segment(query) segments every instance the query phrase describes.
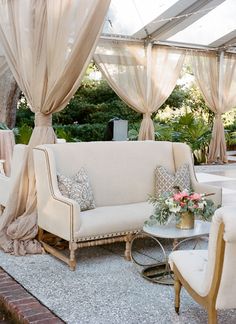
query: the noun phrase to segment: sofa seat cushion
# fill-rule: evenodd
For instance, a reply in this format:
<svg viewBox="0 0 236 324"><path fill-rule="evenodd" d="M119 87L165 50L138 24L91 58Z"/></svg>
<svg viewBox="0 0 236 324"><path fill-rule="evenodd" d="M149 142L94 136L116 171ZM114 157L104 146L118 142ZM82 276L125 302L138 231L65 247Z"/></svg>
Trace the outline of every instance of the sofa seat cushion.
<svg viewBox="0 0 236 324"><path fill-rule="evenodd" d="M205 288L206 286L205 278L208 259L208 250L179 250L171 253L169 257L169 262L172 269L173 267L173 262L183 277L189 284L199 295L204 296L208 293Z"/></svg>
<svg viewBox="0 0 236 324"><path fill-rule="evenodd" d="M117 233L127 232L142 229L145 220L147 220L152 213L153 209L153 206L147 202L143 202L139 203L127 204L115 206L97 207L96 209L84 211L80 213L80 227L75 230L75 238L79 240L79 239L84 238L92 238L109 235Z"/></svg>

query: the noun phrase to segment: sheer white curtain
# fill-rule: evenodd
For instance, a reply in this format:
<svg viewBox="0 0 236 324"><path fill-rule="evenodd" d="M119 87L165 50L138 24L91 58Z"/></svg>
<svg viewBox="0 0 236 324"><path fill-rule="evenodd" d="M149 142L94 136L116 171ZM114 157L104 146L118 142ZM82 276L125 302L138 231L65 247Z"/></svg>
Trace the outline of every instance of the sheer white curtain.
<svg viewBox="0 0 236 324"><path fill-rule="evenodd" d="M168 98L175 86L183 64L185 53L183 50L176 50L171 48L158 46L150 44L146 47L141 43L113 41L105 40L100 40L94 55L94 60L112 88L117 94L123 100L133 109L138 112L144 114L139 133L139 140L143 140L154 139L154 125L151 116L165 101Z"/></svg>
<svg viewBox="0 0 236 324"><path fill-rule="evenodd" d="M9 68L7 63L5 57L0 55L0 79Z"/></svg>
<svg viewBox="0 0 236 324"><path fill-rule="evenodd" d="M57 112L63 109L79 86L80 81L94 51L110 1L111 0L27 0L23 1L15 0L8 1L0 0L0 40L9 66L19 86L24 93L31 109L35 114L35 127L29 145L29 152L22 171L21 176L13 189L10 200L3 214L0 218L0 246L6 251L20 254L40 252L41 248L36 240L31 240L37 235L36 214L36 201L35 182L32 157L32 148L39 144L55 142L55 136L52 126L52 113Z"/></svg>
<svg viewBox="0 0 236 324"><path fill-rule="evenodd" d="M223 163L227 163L226 147L223 122L222 121L222 114L236 106L236 59L235 55L229 53L225 54L222 52L218 54L197 52L192 57L193 68L195 77L198 85L208 106L215 114L215 118L209 150L209 156L208 158L209 162L213 162L218 161Z"/></svg>

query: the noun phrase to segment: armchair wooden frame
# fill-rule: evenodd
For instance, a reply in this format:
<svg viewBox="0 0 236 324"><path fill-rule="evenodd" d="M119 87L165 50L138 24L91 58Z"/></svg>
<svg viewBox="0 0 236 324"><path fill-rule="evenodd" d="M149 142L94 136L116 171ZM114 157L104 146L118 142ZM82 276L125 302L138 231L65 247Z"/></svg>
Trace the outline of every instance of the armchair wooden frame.
<svg viewBox="0 0 236 324"><path fill-rule="evenodd" d="M216 255L214 271L211 286L209 292L205 297L201 296L197 293L192 288L188 283L183 277L178 269L174 263L173 265L173 269L175 280L174 286L175 290L175 310L177 314L179 314L180 302L180 293L182 286L185 288L195 301L204 307L208 312L208 324L217 324L217 318L216 301L221 279L222 272L224 259L225 246L225 242L223 238L224 230L224 225L225 224L221 223L219 229L217 240L216 251Z"/></svg>

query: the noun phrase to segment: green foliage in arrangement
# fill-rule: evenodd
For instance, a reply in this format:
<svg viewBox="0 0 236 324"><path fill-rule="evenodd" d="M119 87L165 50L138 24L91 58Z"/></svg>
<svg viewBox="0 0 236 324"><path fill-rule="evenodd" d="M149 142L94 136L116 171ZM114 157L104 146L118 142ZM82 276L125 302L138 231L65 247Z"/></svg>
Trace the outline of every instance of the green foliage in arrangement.
<svg viewBox="0 0 236 324"><path fill-rule="evenodd" d="M145 223L147 225L153 225L157 223L163 225L165 225L169 220L173 218L179 221L182 213L191 213L192 217L197 217L205 221L210 221L216 209L214 203L211 199L207 199L206 197L213 194L201 194L184 190L185 191L180 192L180 191L173 194L166 192L157 197L155 196L150 196L149 201L154 207L153 213L150 217Z"/></svg>

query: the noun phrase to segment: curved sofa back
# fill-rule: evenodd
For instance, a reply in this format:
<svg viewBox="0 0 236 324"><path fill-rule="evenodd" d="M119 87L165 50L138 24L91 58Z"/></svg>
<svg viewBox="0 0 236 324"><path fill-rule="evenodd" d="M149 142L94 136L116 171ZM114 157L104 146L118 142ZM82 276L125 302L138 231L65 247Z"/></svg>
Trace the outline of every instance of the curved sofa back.
<svg viewBox="0 0 236 324"><path fill-rule="evenodd" d="M175 172L177 166L176 163L181 165L186 162L192 163L190 150L187 145L180 143L149 141L125 141L120 142L86 142L41 145L35 152L35 159L37 159L37 154L47 154L49 166L48 169L55 186L56 180L56 174L62 174L68 176L74 175L82 166L87 170L95 198L96 206L116 205L146 201L149 194L153 194L154 190L154 173L155 169L159 164L165 167L171 172ZM39 181L46 178L46 173L39 176ZM176 162L174 154L177 156ZM40 172L45 172L42 168Z"/></svg>

